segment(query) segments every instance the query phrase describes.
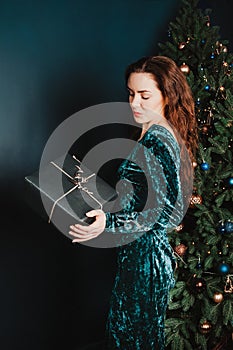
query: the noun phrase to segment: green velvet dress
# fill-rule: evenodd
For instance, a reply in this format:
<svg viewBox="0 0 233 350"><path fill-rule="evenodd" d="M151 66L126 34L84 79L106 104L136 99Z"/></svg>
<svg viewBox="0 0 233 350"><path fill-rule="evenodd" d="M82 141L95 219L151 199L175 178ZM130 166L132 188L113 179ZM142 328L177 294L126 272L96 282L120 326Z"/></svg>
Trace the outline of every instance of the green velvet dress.
<svg viewBox="0 0 233 350"><path fill-rule="evenodd" d="M105 349L112 350L116 349L127 350L164 350L164 318L168 302L169 292L175 282L173 273L176 263L175 258L167 237L167 230L172 227L177 226L182 218L182 205L179 174L180 150L178 144L170 132L164 127L157 125L152 125L144 135L142 139L138 141L127 159L123 161L118 171L121 188L119 196L121 210L112 213L106 212L106 232L112 233L116 239L117 253L117 272L110 302L110 307L106 327Z"/></svg>

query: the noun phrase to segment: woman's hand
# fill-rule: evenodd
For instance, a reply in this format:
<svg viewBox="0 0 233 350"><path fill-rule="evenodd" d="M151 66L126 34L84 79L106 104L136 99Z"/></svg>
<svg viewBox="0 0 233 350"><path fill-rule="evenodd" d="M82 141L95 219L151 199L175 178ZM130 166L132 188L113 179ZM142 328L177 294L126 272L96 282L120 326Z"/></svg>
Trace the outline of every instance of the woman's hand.
<svg viewBox="0 0 233 350"><path fill-rule="evenodd" d="M96 217L96 219L91 225L87 226L77 224L70 226L71 231L69 231L69 234L74 237L76 238L72 240L73 243L78 242L80 242L92 239L100 235L104 230L106 223L106 218L105 213L101 210L92 210L88 212L85 214L89 217Z"/></svg>

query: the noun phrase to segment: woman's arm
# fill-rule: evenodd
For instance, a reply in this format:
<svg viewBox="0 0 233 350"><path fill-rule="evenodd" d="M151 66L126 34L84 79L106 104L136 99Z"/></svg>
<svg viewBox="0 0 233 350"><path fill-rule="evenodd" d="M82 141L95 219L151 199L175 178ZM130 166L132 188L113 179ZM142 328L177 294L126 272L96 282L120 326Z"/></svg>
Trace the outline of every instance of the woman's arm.
<svg viewBox="0 0 233 350"><path fill-rule="evenodd" d="M182 219L182 204L180 199L179 168L179 161L172 153L172 148L168 147L159 139L153 141L143 145L143 157L147 170L147 175L151 180L151 185L148 192L154 192L155 201L150 203L148 208L137 211L133 210L132 201L132 196L128 193L122 193L122 202L125 203L122 209L114 213L108 212L105 213L99 210L87 213L88 216L96 216L95 222L89 226L76 225L77 230L74 230L76 239L82 239L85 235L85 240L90 239L95 237L104 231L114 233L128 234L135 233L146 232L152 229L157 225L160 227L174 227L178 225ZM137 201L140 202L141 198L137 198Z"/></svg>

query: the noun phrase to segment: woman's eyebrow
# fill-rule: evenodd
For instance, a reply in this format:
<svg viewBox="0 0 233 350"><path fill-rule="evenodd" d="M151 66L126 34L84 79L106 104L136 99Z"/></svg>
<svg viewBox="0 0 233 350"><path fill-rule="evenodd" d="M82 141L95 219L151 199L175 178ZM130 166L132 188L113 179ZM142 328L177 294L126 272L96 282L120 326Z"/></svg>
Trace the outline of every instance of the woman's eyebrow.
<svg viewBox="0 0 233 350"><path fill-rule="evenodd" d="M151 91L149 90L144 89L146 90L140 90L136 92L140 93L147 92L151 93ZM127 89L131 91L132 91L134 90L130 89L127 85Z"/></svg>

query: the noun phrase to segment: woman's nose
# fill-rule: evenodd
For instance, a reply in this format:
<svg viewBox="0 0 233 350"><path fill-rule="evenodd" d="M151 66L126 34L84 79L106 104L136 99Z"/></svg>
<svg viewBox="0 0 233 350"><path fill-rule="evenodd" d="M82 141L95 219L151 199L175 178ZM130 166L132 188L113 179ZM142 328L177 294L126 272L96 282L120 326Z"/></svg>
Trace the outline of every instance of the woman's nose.
<svg viewBox="0 0 233 350"><path fill-rule="evenodd" d="M131 103L132 107L135 107L140 106L140 97L136 95L132 97Z"/></svg>

